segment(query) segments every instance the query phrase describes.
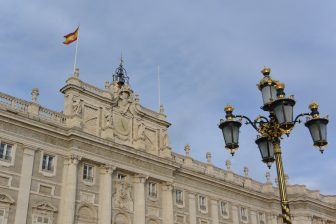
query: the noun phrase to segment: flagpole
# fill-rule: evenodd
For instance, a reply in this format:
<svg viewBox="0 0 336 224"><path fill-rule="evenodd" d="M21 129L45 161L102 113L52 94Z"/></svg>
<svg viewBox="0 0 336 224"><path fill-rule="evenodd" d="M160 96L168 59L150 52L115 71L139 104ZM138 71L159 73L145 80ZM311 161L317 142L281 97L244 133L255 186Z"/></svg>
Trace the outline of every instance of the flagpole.
<svg viewBox="0 0 336 224"><path fill-rule="evenodd" d="M161 105L161 100L160 85L160 68L158 64L157 71L158 85L158 102L159 110Z"/></svg>
<svg viewBox="0 0 336 224"><path fill-rule="evenodd" d="M79 26L78 26L77 41L76 40L75 55L74 64L74 68L73 69L75 74L76 69L77 59L78 46L79 42Z"/></svg>

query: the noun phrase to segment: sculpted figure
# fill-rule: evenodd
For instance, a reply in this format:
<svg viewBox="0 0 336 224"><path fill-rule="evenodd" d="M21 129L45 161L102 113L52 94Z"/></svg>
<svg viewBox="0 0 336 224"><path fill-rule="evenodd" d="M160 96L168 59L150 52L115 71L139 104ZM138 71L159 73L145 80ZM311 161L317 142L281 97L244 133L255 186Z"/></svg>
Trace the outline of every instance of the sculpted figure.
<svg viewBox="0 0 336 224"><path fill-rule="evenodd" d="M169 146L169 141L167 131L164 130L162 136L162 147L164 148Z"/></svg>
<svg viewBox="0 0 336 224"><path fill-rule="evenodd" d="M113 121L112 112L112 108L107 108L109 107L105 108L105 116L104 114L105 122L105 127L112 128L113 126Z"/></svg>
<svg viewBox="0 0 336 224"><path fill-rule="evenodd" d="M81 115L82 113L82 102L78 97L74 96L72 100L73 102L73 113L76 115Z"/></svg>
<svg viewBox="0 0 336 224"><path fill-rule="evenodd" d="M145 133L145 124L144 126L143 122L141 122L138 127L138 136L137 136L139 140L145 141L146 136Z"/></svg>

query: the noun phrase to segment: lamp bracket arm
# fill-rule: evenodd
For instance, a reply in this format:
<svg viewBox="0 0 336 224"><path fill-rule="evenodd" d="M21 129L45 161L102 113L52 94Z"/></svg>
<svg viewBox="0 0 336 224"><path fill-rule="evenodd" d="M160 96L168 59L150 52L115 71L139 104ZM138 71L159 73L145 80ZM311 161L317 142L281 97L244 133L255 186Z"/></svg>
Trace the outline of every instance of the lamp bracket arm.
<svg viewBox="0 0 336 224"><path fill-rule="evenodd" d="M250 124L258 133L259 131L259 130L257 126L256 127L256 122L252 122L252 120L246 116L242 115L237 115L234 117L244 119L246 120L246 124Z"/></svg>
<svg viewBox="0 0 336 224"><path fill-rule="evenodd" d="M294 120L294 125L296 123L300 123L300 121L301 123L300 118L306 116L310 116L310 113L300 113L302 114L297 115L295 119Z"/></svg>

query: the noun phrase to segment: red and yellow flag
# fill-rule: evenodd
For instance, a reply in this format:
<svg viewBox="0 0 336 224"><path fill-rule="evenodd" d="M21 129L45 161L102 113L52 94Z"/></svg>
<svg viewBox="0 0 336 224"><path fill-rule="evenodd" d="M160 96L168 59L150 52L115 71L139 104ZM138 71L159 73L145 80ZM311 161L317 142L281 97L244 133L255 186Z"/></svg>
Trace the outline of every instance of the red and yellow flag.
<svg viewBox="0 0 336 224"><path fill-rule="evenodd" d="M77 29L75 31L64 36L65 40L63 43L63 44L67 44L67 45L77 40L78 39L78 35L79 27L77 27Z"/></svg>

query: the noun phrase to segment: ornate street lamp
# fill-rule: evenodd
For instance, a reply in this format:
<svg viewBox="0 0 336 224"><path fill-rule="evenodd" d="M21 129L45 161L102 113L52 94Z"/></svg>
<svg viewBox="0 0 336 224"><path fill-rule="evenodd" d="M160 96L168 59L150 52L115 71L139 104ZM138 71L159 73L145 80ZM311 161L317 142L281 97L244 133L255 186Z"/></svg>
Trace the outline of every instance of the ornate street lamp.
<svg viewBox="0 0 336 224"><path fill-rule="evenodd" d="M327 131L328 117L323 118L319 115L317 103L313 103L309 106L311 113L302 113L294 118L293 113L295 102L292 96L287 98L284 92L285 85L277 81L273 80L270 76L271 68L264 68L262 71L264 77L257 86L262 93L263 103L262 110L269 112L269 117L259 116L253 120L243 115L233 115L233 106L225 106L226 120L221 119L218 127L222 130L225 143L225 147L233 156L239 147L239 131L242 119L246 119L246 124L250 124L259 134L255 142L258 146L263 161L270 169L272 162L276 162L279 190L280 194L283 223L289 224L292 223L288 200L287 197L281 151L280 141L284 135L289 135L296 123L300 123L300 118L305 116L307 120L305 125L309 130L315 146L322 152L327 144Z"/></svg>

